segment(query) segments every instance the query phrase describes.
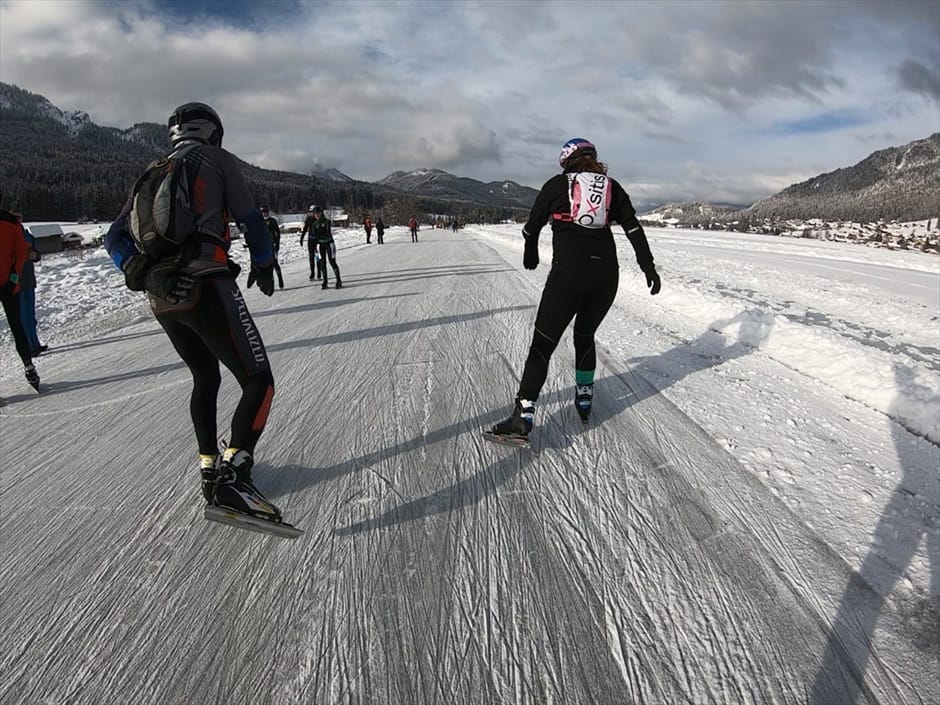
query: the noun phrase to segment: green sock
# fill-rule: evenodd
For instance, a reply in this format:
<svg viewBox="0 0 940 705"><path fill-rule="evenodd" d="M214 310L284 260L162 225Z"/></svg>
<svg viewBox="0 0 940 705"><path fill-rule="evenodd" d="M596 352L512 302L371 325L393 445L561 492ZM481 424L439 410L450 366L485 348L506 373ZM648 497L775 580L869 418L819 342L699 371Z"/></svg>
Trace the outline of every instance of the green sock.
<svg viewBox="0 0 940 705"><path fill-rule="evenodd" d="M576 369L576 385L589 385L594 383L595 370L582 370Z"/></svg>

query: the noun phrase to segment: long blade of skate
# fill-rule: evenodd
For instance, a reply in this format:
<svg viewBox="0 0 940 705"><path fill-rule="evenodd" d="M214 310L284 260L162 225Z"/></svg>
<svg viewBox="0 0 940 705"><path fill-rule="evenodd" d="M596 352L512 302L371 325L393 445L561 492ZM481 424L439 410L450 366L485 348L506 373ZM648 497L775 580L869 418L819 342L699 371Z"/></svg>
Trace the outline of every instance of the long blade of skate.
<svg viewBox="0 0 940 705"><path fill-rule="evenodd" d="M524 448L530 448L531 444L528 439L520 436L510 436L493 433L491 430L484 430L483 435L484 439L494 443Z"/></svg>
<svg viewBox="0 0 940 705"><path fill-rule="evenodd" d="M276 522L262 519L221 507L213 506L206 506L204 510L204 517L209 520L234 527L290 539L296 538L303 534L302 530L283 522Z"/></svg>

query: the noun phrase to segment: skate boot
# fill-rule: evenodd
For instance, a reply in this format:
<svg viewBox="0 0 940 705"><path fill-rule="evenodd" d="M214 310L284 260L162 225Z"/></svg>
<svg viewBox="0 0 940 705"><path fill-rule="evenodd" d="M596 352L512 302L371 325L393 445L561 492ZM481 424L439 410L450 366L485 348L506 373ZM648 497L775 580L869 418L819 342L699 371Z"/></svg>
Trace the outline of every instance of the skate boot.
<svg viewBox="0 0 940 705"><path fill-rule="evenodd" d="M335 287L336 289L340 289L344 287L341 280L337 275L337 279Z"/></svg>
<svg viewBox="0 0 940 705"><path fill-rule="evenodd" d="M516 398L512 415L503 421L496 424L489 430L484 430L484 437L488 440L514 445L529 446L528 435L532 428L534 416L534 402L528 400Z"/></svg>
<svg viewBox="0 0 940 705"><path fill-rule="evenodd" d="M214 491L217 479L219 463L219 458L218 454L199 454L199 461L202 492L207 504L211 504L213 500Z"/></svg>
<svg viewBox="0 0 940 705"><path fill-rule="evenodd" d="M37 391L39 392L40 378L33 364L30 363L25 366L25 377L28 383Z"/></svg>
<svg viewBox="0 0 940 705"><path fill-rule="evenodd" d="M592 407L593 391L593 382L592 384L576 385L575 405L582 422L586 424L588 422Z"/></svg>
<svg viewBox="0 0 940 705"><path fill-rule="evenodd" d="M214 489L213 505L269 521L280 522L282 518L279 509L268 500L253 484L251 477L253 462L252 455L247 451L229 447L224 453L219 465L217 479Z"/></svg>

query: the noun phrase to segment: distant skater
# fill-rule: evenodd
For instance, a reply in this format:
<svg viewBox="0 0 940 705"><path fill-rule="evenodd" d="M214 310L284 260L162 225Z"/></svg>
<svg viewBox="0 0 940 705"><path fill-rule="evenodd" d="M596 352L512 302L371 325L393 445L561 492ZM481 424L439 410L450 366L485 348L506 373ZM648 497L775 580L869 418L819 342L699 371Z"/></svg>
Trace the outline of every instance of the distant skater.
<svg viewBox="0 0 940 705"><path fill-rule="evenodd" d="M304 223L300 238L300 243L303 247L305 236L307 239L308 257L310 272L309 280L312 281L321 277L321 264L319 261L317 244L312 234L314 226L317 221L315 210L320 206L311 205Z"/></svg>
<svg viewBox="0 0 940 705"><path fill-rule="evenodd" d="M418 242L418 221L413 214L410 219L408 224L410 229L413 244Z"/></svg>
<svg viewBox="0 0 940 705"><path fill-rule="evenodd" d="M31 349L31 355L36 358L48 349L48 345L41 343L38 336L36 312L36 288L37 284L34 264L41 260L41 255L37 248L37 242L27 227L22 228L27 248L26 259L20 281L20 291L18 296L20 303L21 322ZM18 220L23 221L20 213L14 213Z"/></svg>
<svg viewBox="0 0 940 705"><path fill-rule="evenodd" d="M385 225L380 215L376 221L377 244L384 244L384 239Z"/></svg>
<svg viewBox="0 0 940 705"><path fill-rule="evenodd" d="M20 280L27 258L27 245L22 226L18 218L7 210L0 209L0 302L5 313L14 342L16 351L24 365L26 381L35 389L39 390L40 379L32 360L31 346L22 323L19 297L20 291Z"/></svg>
<svg viewBox="0 0 940 705"><path fill-rule="evenodd" d="M328 260L336 277L336 288L340 290L343 286L338 265L336 259L336 248L330 221L325 215L321 207L315 206L314 213L315 221L311 233L311 238L315 239L319 252L322 269L322 289L329 289L326 265Z"/></svg>
<svg viewBox="0 0 940 705"><path fill-rule="evenodd" d="M273 257L274 257L273 265L278 281L279 289L284 289L284 283L281 269L278 260L278 255L280 247L281 234L278 222L274 217L270 216L269 206L263 204L260 209L263 217L271 240Z"/></svg>

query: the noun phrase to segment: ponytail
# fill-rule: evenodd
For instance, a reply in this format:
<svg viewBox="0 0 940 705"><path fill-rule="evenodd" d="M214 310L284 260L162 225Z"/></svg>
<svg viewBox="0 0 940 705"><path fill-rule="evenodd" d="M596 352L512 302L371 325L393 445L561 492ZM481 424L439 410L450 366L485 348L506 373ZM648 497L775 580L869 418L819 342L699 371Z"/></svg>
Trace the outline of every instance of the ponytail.
<svg viewBox="0 0 940 705"><path fill-rule="evenodd" d="M594 157L587 154L577 156L567 164L564 173L573 173L585 172L607 174L607 165L599 161Z"/></svg>

